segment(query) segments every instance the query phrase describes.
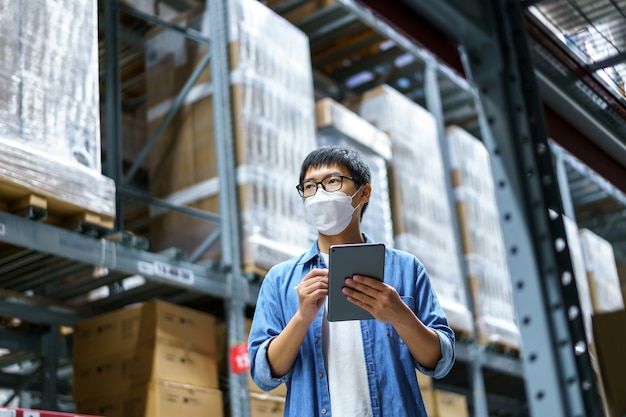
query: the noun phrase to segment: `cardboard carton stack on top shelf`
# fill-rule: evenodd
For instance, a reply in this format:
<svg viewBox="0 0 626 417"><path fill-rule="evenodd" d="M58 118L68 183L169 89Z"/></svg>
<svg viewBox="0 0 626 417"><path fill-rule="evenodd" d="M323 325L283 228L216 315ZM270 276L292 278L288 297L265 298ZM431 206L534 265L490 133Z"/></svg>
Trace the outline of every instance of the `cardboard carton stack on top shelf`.
<svg viewBox="0 0 626 417"><path fill-rule="evenodd" d="M392 144L392 156L389 175L395 247L415 254L423 263L430 276L435 291L452 327L466 333L473 333L471 313L468 308L465 288L458 258L452 221L452 211L446 189L445 176L436 123L433 115L405 96L385 85L366 92L354 106L362 117L390 136Z"/></svg>
<svg viewBox="0 0 626 417"><path fill-rule="evenodd" d="M387 163L391 158L391 143L388 136L358 115L342 105L328 98L317 101L316 108L317 132L317 142L319 146L330 145L343 145L354 149L362 155L369 166L371 171L372 196L369 202L361 223L363 231L376 242L384 243L388 247L393 247L393 233L388 182Z"/></svg>
<svg viewBox="0 0 626 417"><path fill-rule="evenodd" d="M591 323L593 342L589 347L592 359L592 364L598 376L598 383L607 415L611 417L621 416L626 410L626 406L623 376L626 369L623 359L623 353L626 341L621 330L626 326L626 317L614 253L611 243L588 229L580 229L579 234L591 301L593 308Z"/></svg>
<svg viewBox="0 0 626 417"><path fill-rule="evenodd" d="M310 238L299 195L295 189L301 162L315 146L314 98L308 39L302 32L256 0L229 0L230 66L234 142L239 213L241 223L244 270L263 272L276 263L295 255L309 246ZM156 144L149 157L150 192L152 196L213 213L219 213L217 162L215 148L215 138L210 63ZM149 132L156 130L189 76L210 48L187 39L180 33L159 28L148 34L147 43L146 72ZM151 246L154 251L175 247L191 252L215 230L219 225L180 214L152 212ZM202 7L178 17L178 24L195 29L209 36L209 11ZM219 248L206 253L206 257L219 258Z"/></svg>
<svg viewBox="0 0 626 417"><path fill-rule="evenodd" d="M217 417L223 414L222 393L219 389L215 318L211 315L180 306L155 300L108 313L78 323L75 327L73 346L73 398L78 412L115 417L153 417L179 415L194 417L205 416L208 409Z"/></svg>
<svg viewBox="0 0 626 417"><path fill-rule="evenodd" d="M493 343L517 350L520 350L521 338L516 319L512 294L511 279L507 262L506 253L494 188L494 184L488 152L483 143L458 126L451 126L445 131L450 154L452 182L456 199L456 213L459 219L459 226L476 324L477 338L480 343Z"/></svg>
<svg viewBox="0 0 626 417"><path fill-rule="evenodd" d="M588 229L581 229L579 233L582 246L584 259L593 307L595 313L609 312L624 309L624 305L613 248L609 242L600 236Z"/></svg>
<svg viewBox="0 0 626 417"><path fill-rule="evenodd" d="M101 174L98 51L96 1L70 0L58 4L40 0L3 2L0 12L0 206L1 210L16 211L31 206L44 210L50 222L87 221L106 228L112 228L115 215L115 186L113 181Z"/></svg>

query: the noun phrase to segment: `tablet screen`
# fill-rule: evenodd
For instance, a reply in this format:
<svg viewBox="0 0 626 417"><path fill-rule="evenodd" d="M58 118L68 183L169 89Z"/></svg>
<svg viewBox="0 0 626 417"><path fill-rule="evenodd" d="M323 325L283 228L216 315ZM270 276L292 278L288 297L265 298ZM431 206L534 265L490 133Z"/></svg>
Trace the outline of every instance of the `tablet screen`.
<svg viewBox="0 0 626 417"><path fill-rule="evenodd" d="M372 277L384 281L385 245L381 243L362 243L358 244L334 245L330 246L329 267L328 321L335 321L373 319L373 316L363 309L348 301L342 290L345 285L345 279L355 274Z"/></svg>

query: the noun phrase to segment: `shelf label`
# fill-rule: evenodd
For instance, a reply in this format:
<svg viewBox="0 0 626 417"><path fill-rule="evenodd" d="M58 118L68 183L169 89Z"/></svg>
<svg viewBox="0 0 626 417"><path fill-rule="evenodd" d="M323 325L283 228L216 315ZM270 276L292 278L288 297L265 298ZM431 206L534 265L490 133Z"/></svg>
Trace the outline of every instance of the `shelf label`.
<svg viewBox="0 0 626 417"><path fill-rule="evenodd" d="M241 373L249 370L250 366L250 358L248 350L246 343L241 343L230 347L230 359L231 369L233 373Z"/></svg>
<svg viewBox="0 0 626 417"><path fill-rule="evenodd" d="M195 277L192 270L156 261L151 263L143 261L138 261L138 269L141 274L157 276L173 280L189 285L193 285L195 281Z"/></svg>
<svg viewBox="0 0 626 417"><path fill-rule="evenodd" d="M6 228L4 223L0 223L0 236L4 236L6 233Z"/></svg>

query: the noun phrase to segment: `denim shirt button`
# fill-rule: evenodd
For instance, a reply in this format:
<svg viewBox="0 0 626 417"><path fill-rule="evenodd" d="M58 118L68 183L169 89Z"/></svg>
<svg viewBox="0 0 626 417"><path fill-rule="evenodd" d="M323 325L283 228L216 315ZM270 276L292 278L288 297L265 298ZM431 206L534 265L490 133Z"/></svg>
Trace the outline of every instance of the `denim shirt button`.
<svg viewBox="0 0 626 417"><path fill-rule="evenodd" d="M317 344L319 340L319 338L317 337L315 337L314 340L315 343Z"/></svg>
<svg viewBox="0 0 626 417"><path fill-rule="evenodd" d="M321 414L326 414L327 412L326 408L322 408L321 412L323 413Z"/></svg>
<svg viewBox="0 0 626 417"><path fill-rule="evenodd" d="M323 377L323 373L319 373L319 378L322 379Z"/></svg>

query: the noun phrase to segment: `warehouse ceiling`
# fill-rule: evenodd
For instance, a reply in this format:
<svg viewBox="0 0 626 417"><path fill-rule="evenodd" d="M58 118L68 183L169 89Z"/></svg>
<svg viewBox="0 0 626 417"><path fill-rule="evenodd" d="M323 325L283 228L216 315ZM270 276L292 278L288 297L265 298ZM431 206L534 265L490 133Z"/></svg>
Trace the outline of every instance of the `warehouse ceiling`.
<svg viewBox="0 0 626 417"><path fill-rule="evenodd" d="M566 46L572 56L580 61L586 70L595 77L603 82L619 100L624 100L624 81L626 77L626 1L612 0L544 0L528 8L529 12L542 23L544 27Z"/></svg>

